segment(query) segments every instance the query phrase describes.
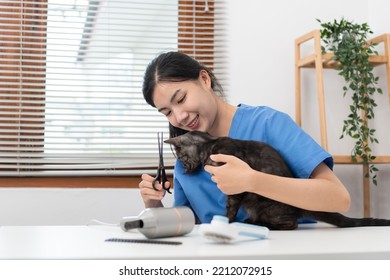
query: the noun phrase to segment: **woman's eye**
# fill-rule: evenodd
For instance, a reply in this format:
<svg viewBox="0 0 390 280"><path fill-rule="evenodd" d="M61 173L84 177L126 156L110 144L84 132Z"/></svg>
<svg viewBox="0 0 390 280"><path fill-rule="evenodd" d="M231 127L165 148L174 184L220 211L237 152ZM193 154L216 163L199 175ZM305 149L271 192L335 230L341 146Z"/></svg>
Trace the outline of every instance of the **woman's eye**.
<svg viewBox="0 0 390 280"><path fill-rule="evenodd" d="M165 115L167 117L171 115L172 111L168 111Z"/></svg>
<svg viewBox="0 0 390 280"><path fill-rule="evenodd" d="M179 104L183 103L186 97L186 95L184 95L179 99L178 99L177 103Z"/></svg>

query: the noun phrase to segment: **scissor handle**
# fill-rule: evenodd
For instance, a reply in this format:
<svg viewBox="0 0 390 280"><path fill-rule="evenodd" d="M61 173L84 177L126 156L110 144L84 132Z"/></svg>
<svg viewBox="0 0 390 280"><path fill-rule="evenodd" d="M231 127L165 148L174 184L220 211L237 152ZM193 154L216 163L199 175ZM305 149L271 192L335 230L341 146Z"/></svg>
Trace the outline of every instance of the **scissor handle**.
<svg viewBox="0 0 390 280"><path fill-rule="evenodd" d="M158 191L158 190L155 186L156 182L160 183L158 182L160 182L159 178L156 177L152 182L152 186L154 190Z"/></svg>
<svg viewBox="0 0 390 280"><path fill-rule="evenodd" d="M161 171L162 175L161 173L162 176L161 181L163 189L167 191L167 192L171 194L170 187L165 187L165 183L168 182L168 179L165 172L165 169L162 169Z"/></svg>
<svg viewBox="0 0 390 280"><path fill-rule="evenodd" d="M155 185L156 183L157 182L162 184L162 188L167 191L167 192L171 194L172 193L170 189L170 187L165 187L165 183L168 182L167 175L166 177L165 170L163 169L159 169L158 172L157 176L155 178L152 182L152 186L154 190L158 191L158 190Z"/></svg>

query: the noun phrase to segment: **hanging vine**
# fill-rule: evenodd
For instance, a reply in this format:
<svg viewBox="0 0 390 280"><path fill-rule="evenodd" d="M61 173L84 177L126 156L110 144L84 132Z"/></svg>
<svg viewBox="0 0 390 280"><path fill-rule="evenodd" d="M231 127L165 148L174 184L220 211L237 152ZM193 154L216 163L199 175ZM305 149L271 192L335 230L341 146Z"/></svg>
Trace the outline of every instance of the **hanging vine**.
<svg viewBox="0 0 390 280"><path fill-rule="evenodd" d="M331 59L337 62L336 70L344 79L347 85L343 87L344 96L351 92L350 113L343 122L343 127L341 137L348 136L355 140L355 144L351 153L352 159L356 162L359 156L362 159L363 163L369 167L366 176L371 177L373 183L377 186L377 168L372 162L376 158L372 153L371 144L379 142L375 136L375 129L369 128L369 120L374 118L374 109L377 105L374 98L376 93L382 94L382 89L377 86L379 78L373 74L373 67L369 61L370 55L378 55L374 48L376 44L371 43L367 43L368 36L373 33L367 24L368 23L358 24L348 21L343 18L339 21L323 23L318 19L317 20L321 25L322 29L320 31L322 42L326 45L321 47L323 53L328 52L334 53Z"/></svg>

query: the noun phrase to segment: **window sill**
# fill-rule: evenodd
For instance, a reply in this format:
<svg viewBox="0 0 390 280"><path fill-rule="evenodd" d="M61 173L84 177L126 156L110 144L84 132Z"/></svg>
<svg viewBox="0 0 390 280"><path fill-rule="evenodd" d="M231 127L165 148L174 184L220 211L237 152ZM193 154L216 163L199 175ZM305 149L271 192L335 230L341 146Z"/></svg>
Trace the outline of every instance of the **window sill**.
<svg viewBox="0 0 390 280"><path fill-rule="evenodd" d="M105 176L83 177L25 177L21 178L13 177L6 177L0 178L0 187L19 188L138 188L138 185L141 180L140 175L135 176ZM172 175L167 175L170 182L172 183Z"/></svg>

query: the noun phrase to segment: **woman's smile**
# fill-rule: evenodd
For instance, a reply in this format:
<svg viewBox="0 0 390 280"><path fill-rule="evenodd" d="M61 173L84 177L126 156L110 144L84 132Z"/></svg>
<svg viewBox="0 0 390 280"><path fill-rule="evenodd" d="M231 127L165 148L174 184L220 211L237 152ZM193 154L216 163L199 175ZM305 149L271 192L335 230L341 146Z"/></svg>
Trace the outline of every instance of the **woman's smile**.
<svg viewBox="0 0 390 280"><path fill-rule="evenodd" d="M195 130L199 125L200 124L199 119L199 114L197 114L195 118L187 125L187 127L193 130Z"/></svg>

